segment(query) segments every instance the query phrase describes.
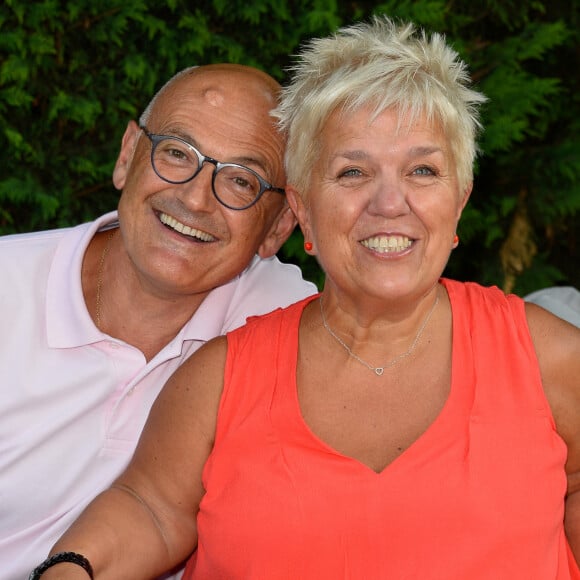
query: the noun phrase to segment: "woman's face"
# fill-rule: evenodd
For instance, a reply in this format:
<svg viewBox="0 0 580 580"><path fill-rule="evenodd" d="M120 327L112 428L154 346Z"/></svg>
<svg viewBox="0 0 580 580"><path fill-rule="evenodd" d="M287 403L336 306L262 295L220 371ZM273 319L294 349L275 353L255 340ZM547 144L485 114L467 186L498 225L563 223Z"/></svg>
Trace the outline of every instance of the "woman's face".
<svg viewBox="0 0 580 580"><path fill-rule="evenodd" d="M313 167L309 186L302 201L291 186L290 200L295 208L306 239L313 243L313 251L327 275L327 280L342 290L358 295L362 292L380 298L423 294L437 282L449 257L458 220L471 190L459 191L455 165L448 140L439 127L420 117L411 126L399 120L397 110L387 110L371 121L370 109L362 109L354 113L333 112L321 133L319 158Z"/></svg>

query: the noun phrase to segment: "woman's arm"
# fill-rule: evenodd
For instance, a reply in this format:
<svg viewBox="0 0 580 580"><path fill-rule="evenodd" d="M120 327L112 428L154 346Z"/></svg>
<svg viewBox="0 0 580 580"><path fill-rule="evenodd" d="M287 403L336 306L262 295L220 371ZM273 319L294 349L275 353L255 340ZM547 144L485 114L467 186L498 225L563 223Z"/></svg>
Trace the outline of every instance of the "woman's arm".
<svg viewBox="0 0 580 580"><path fill-rule="evenodd" d="M185 560L197 545L196 516L203 493L202 470L213 446L218 408L223 386L223 377L226 354L226 338L220 337L208 343L183 364L167 383L153 407L134 456L127 469L108 490L98 496L54 546L50 554L69 550L84 555L92 565L97 580L123 580L153 578ZM58 564L43 574L42 580L86 579L88 574L80 567L72 564Z"/></svg>
<svg viewBox="0 0 580 580"><path fill-rule="evenodd" d="M580 563L580 329L562 320L533 304L526 304L526 314L539 362L545 393L550 404L558 432L565 442L568 449L566 468L568 486L565 510L565 526L568 539L576 560Z"/></svg>

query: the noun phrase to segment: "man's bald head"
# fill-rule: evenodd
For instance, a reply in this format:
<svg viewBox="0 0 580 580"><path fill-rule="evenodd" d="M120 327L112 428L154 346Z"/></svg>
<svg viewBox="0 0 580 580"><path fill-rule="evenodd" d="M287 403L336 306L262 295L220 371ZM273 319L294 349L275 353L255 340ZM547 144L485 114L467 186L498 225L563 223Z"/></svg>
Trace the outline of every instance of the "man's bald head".
<svg viewBox="0 0 580 580"><path fill-rule="evenodd" d="M196 86L197 82L191 84L191 81L199 81L203 84L210 85L212 80L219 84L226 78L235 84L253 91L257 97L261 96L271 109L276 106L281 87L275 79L266 73L258 69L240 64L221 63L189 67L177 73L163 85L163 86L154 96L139 119L140 126L147 124L155 107L175 88L184 82L191 86ZM214 97L218 98L215 92Z"/></svg>

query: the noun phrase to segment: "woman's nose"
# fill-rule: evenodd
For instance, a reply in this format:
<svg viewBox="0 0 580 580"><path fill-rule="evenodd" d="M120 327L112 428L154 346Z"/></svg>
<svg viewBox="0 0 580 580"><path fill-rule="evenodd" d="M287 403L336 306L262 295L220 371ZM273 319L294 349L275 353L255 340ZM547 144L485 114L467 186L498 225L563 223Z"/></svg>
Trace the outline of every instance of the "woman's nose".
<svg viewBox="0 0 580 580"><path fill-rule="evenodd" d="M403 184L397 180L391 179L380 179L375 183L371 192L368 207L368 211L373 214L382 215L389 217L394 217L405 214L409 211L409 207L405 190Z"/></svg>

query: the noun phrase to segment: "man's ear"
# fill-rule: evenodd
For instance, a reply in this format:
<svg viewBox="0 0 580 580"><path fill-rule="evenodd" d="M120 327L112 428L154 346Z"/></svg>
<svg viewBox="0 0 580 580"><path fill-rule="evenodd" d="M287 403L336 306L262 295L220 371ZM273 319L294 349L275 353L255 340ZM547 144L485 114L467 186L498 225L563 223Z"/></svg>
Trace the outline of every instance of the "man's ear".
<svg viewBox="0 0 580 580"><path fill-rule="evenodd" d="M258 248L258 255L262 258L268 258L276 254L281 247L291 234L296 225L296 217L286 202L279 212L269 230L265 238Z"/></svg>
<svg viewBox="0 0 580 580"><path fill-rule="evenodd" d="M302 197L293 185L289 185L285 188L287 201L296 217L305 239L311 239L308 215L306 205Z"/></svg>
<svg viewBox="0 0 580 580"><path fill-rule="evenodd" d="M139 127L135 121L130 121L128 124L122 139L121 147L113 172L113 183L118 190L122 190L126 182L127 176L133 157L139 132L140 131Z"/></svg>

